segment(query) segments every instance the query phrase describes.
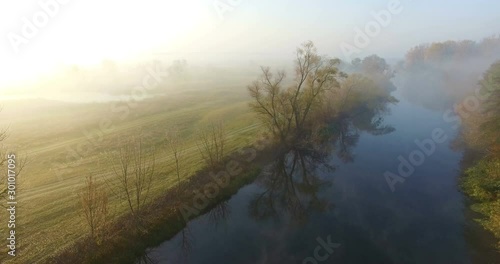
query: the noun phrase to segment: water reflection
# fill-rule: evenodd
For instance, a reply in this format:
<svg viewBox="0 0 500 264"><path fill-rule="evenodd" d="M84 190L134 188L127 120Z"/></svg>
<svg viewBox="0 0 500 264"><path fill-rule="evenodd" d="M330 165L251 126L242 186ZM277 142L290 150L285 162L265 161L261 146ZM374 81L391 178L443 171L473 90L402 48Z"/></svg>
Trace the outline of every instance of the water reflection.
<svg viewBox="0 0 500 264"><path fill-rule="evenodd" d="M227 201L222 201L213 208L208 214L209 223L210 221L216 230L221 225L227 226L226 225L227 221L229 218L231 213L231 209Z"/></svg>
<svg viewBox="0 0 500 264"><path fill-rule="evenodd" d="M192 250L193 245L194 241L194 237L191 232L190 228L186 224L186 227L181 231L180 250L181 254L178 263L189 263L189 257Z"/></svg>
<svg viewBox="0 0 500 264"><path fill-rule="evenodd" d="M264 189L262 193L256 194L249 204L249 209L251 217L259 221L271 219L278 220L281 214L289 214L293 220L302 223L306 222L309 214L312 211L325 212L329 207L329 203L326 199L318 198L318 191L332 185L326 180L322 179L315 173L317 166L323 163L327 155L315 149L295 148L288 153L283 155L276 160L267 171L260 176L256 183ZM332 171L333 168L324 167Z"/></svg>
<svg viewBox="0 0 500 264"><path fill-rule="evenodd" d="M337 170L337 161L353 164L356 158L354 152L362 134L385 135L396 130L384 122L384 115L390 111L381 103L363 106L350 114L342 113L317 136L311 137L309 141L297 142L268 165L254 183L243 188L228 201L221 202L207 214L189 222L186 228L173 238L155 249L153 258L164 263L301 263L304 258L309 256L317 246L316 237L325 233L332 236L338 243L347 243L349 234L341 220L337 218L335 203L345 201L331 198L344 187L336 188L333 176ZM340 252L345 249L339 249L339 254L331 259L342 259Z"/></svg>
<svg viewBox="0 0 500 264"><path fill-rule="evenodd" d="M395 128L384 123L384 115L390 114L390 111L385 104L380 104L373 107L365 107L352 114L342 114L337 120L330 125L330 131L332 134L331 138L337 150L337 157L345 163L354 161L353 150L359 140L361 131L373 135L383 135L391 133L395 131Z"/></svg>
<svg viewBox="0 0 500 264"><path fill-rule="evenodd" d="M341 114L339 118L329 126L326 136L312 141L292 146L289 152L278 157L275 161L259 178L255 183L265 190L250 201L249 207L250 215L256 220L266 220L270 219L279 220L280 215L291 216L293 220L303 224L307 222L309 215L313 212L325 212L334 206L325 198L319 198L317 193L324 189L332 186L332 182L319 176L333 173L335 168L327 161L333 150L343 162L354 162L353 150L359 140L360 133L364 132L374 135L384 135L396 130L392 127L383 123L383 115L389 112L385 104L378 104L373 106L365 106L353 114Z"/></svg>
<svg viewBox="0 0 500 264"><path fill-rule="evenodd" d="M139 264L157 264L161 263L159 261L154 259L155 258L150 255L150 250L147 250L144 255L142 255L136 263Z"/></svg>

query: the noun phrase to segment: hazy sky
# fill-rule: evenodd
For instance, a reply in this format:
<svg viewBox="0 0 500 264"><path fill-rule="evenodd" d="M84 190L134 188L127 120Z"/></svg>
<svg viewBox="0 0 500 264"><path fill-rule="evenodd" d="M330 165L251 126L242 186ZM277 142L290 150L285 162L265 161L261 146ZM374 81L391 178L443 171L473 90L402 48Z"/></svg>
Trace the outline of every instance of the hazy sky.
<svg viewBox="0 0 500 264"><path fill-rule="evenodd" d="M57 65L98 63L104 59L123 60L133 58L139 54L153 56L158 52L188 54L209 59L226 58L257 58L261 57L292 58L295 47L306 40L314 40L321 53L344 58L340 48L341 42L353 44L356 26L363 31L367 22L374 21L371 13L386 9L391 0L350 1L330 0L185 0L167 1L139 0L129 1L65 0L66 4L61 4L54 0L0 1L0 73L0 86L16 80L23 79L51 69ZM370 38L370 44L360 50L359 57L375 53L387 58L402 57L409 48L421 43L436 41L468 39L477 40L500 32L500 1L461 1L399 0L403 11L393 15L387 27L382 27L380 33ZM29 36L22 33L27 20L32 22L37 13L39 21L35 24L36 32ZM57 3L57 9L52 5L44 9L41 3ZM49 13L46 20L40 12Z"/></svg>

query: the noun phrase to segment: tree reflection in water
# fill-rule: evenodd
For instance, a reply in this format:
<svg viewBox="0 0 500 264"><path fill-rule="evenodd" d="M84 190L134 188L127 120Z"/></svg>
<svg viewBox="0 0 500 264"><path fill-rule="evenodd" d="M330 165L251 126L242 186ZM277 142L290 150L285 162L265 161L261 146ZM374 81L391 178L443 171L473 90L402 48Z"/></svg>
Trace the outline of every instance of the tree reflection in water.
<svg viewBox="0 0 500 264"><path fill-rule="evenodd" d="M225 228L226 226L227 220L228 220L231 213L231 210L229 204L228 206L228 201L223 201L218 204L209 212L208 217L209 222L217 229L223 223Z"/></svg>
<svg viewBox="0 0 500 264"><path fill-rule="evenodd" d="M333 124L332 131L336 135L333 141L337 148L337 157L344 162L353 162L354 160L352 150L358 142L360 136L360 132L365 132L372 135L381 135L388 134L396 130L392 127L387 125L383 125L383 118L375 115L368 110L366 110L354 115L354 118L350 117L341 118Z"/></svg>
<svg viewBox="0 0 500 264"><path fill-rule="evenodd" d="M257 221L273 220L277 222L290 220L293 224L301 226L307 223L312 213L323 213L333 209L333 205L329 199L323 195L325 189L330 188L333 183L330 176L335 170L332 157L337 156L341 162L354 162L353 148L357 144L362 132L374 135L381 135L391 133L395 129L383 124L382 114L388 113L387 107L362 107L352 114L339 114L336 119L323 129L318 136L309 136L307 142L302 141L286 148L287 150L263 171L254 184L261 187L262 191L257 192L249 201L248 206L250 217ZM226 228L232 211L227 200L216 205L206 216L206 220L213 228L217 229L222 225ZM180 233L180 246L182 253L176 257L173 263L189 263L189 256L195 240L187 225ZM266 263L266 258L273 254L263 247L260 255L262 263ZM139 263L148 263L146 254L145 260Z"/></svg>
<svg viewBox="0 0 500 264"><path fill-rule="evenodd" d="M158 264L159 262L149 255L150 252L148 251L146 251L140 258L137 262L139 264Z"/></svg>
<svg viewBox="0 0 500 264"><path fill-rule="evenodd" d="M181 251L180 258L178 262L179 263L189 263L189 255L191 252L194 239L188 225L186 225L186 226L181 232L181 238L180 245Z"/></svg>
<svg viewBox="0 0 500 264"><path fill-rule="evenodd" d="M362 131L374 135L383 135L393 132L395 128L383 124L382 115L389 111L385 106L371 107L363 107L355 114L340 114L335 121L325 128L325 135L314 141L303 142L291 147L289 151L282 155L260 175L255 183L264 188L264 192L257 194L250 202L249 207L250 215L257 220L279 220L281 216L287 216L301 224L306 223L311 212L324 212L334 207L327 199L319 197L320 190L331 187L332 182L321 176L333 173L335 168L329 158L333 152L343 162L351 162L355 160L352 150L357 143Z"/></svg>

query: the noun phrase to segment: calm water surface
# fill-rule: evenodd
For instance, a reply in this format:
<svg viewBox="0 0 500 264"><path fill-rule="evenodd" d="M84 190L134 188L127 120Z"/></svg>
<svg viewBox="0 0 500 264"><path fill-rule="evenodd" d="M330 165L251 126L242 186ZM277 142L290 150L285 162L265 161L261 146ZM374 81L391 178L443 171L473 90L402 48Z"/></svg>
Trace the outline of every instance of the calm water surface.
<svg viewBox="0 0 500 264"><path fill-rule="evenodd" d="M309 157L310 153L293 152L274 163L267 172L255 182L240 189L236 195L210 212L188 223L187 228L159 246L148 251L147 258L156 263L313 263L315 249L322 246L319 240L330 241L336 246L322 263L472 263L472 249L466 237L465 199L457 187L462 153L450 150L450 143L458 132L442 118L442 112L433 111L409 103L394 93L400 102L390 107L391 112L384 116L383 123L393 127L396 131L382 135L374 135L361 131L358 138L347 139L344 146L348 153L343 155L337 155L337 150L342 149L341 143L331 143L335 150L322 158ZM389 187L383 175L387 170L396 173L399 164L398 155L408 158L411 151L418 149L414 141L431 137L432 130L442 128L448 137L447 141L436 146L436 151L425 160L405 182L396 184L394 193ZM327 252L323 249L317 252L322 256Z"/></svg>

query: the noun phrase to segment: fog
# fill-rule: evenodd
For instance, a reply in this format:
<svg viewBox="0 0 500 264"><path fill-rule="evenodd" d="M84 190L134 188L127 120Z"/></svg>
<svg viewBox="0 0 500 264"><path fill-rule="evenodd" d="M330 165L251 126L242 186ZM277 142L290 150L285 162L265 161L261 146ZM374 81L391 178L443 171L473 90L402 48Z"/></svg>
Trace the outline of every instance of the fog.
<svg viewBox="0 0 500 264"><path fill-rule="evenodd" d="M175 61L187 61L185 69L190 75L182 80L186 83L204 79L220 79L226 76L219 74L214 78L214 72L221 71L236 76L256 73L261 65L269 66L279 69L290 69L296 47L307 40L312 40L323 54L339 58L348 63L357 57L362 58L375 54L393 65L403 59L410 48L425 43L466 40L479 41L483 38L498 34L500 27L496 22L495 3L464 4L450 12L446 9L455 3L448 1L433 5L434 12L428 13L426 4L406 1L369 1L348 3L321 1L312 5L298 1L279 1L271 3L264 1L223 1L194 0L181 3L174 1L157 2L153 1L124 3L116 1L102 3L93 1L52 4L51 9L34 1L2 3L0 7L0 32L6 36L1 44L0 70L4 73L0 78L0 94L5 98L46 98L71 100L64 94L86 94L90 98L98 94L113 95L126 94L144 75L146 65L159 62L166 68L171 67ZM472 70L459 75L466 79L475 78L495 56L467 62ZM49 12L51 16L44 27L36 27L32 17L40 12ZM167 80L157 92L164 93L166 89L175 89L177 80ZM449 71L463 72L454 62L449 62ZM378 23L379 30L374 34L369 32L371 22ZM354 48L355 52L345 52L346 45ZM37 31L30 36L25 35L31 30ZM440 21L437 27L433 21ZM359 39L364 45L357 45Z"/></svg>
<svg viewBox="0 0 500 264"><path fill-rule="evenodd" d="M499 170L500 88L475 106L464 119L457 110L481 84L499 88L500 64L500 1L360 0L347 1L259 0L105 0L29 0L0 2L0 151L4 157L0 162L0 199L8 207L0 231L7 239L0 256L0 263L139 263L138 255L159 263L180 263L172 259L191 228L198 241L193 245L192 263L497 263L500 244L484 242L500 236L499 183ZM211 229L217 217L224 221L224 228ZM325 243L340 245L323 256ZM15 206L19 206L17 227L9 226L16 216ZM460 184L462 174L470 174L468 184ZM490 217L477 222L476 213Z"/></svg>
<svg viewBox="0 0 500 264"><path fill-rule="evenodd" d="M483 73L495 62L500 58L500 37L489 37L477 42L469 40L455 41L451 41L420 45L408 51L405 60L399 62L396 68L396 82L402 93L408 100L430 108L436 110L442 110L452 108L452 105L468 95L474 94L475 89L478 88L479 82L483 77Z"/></svg>

